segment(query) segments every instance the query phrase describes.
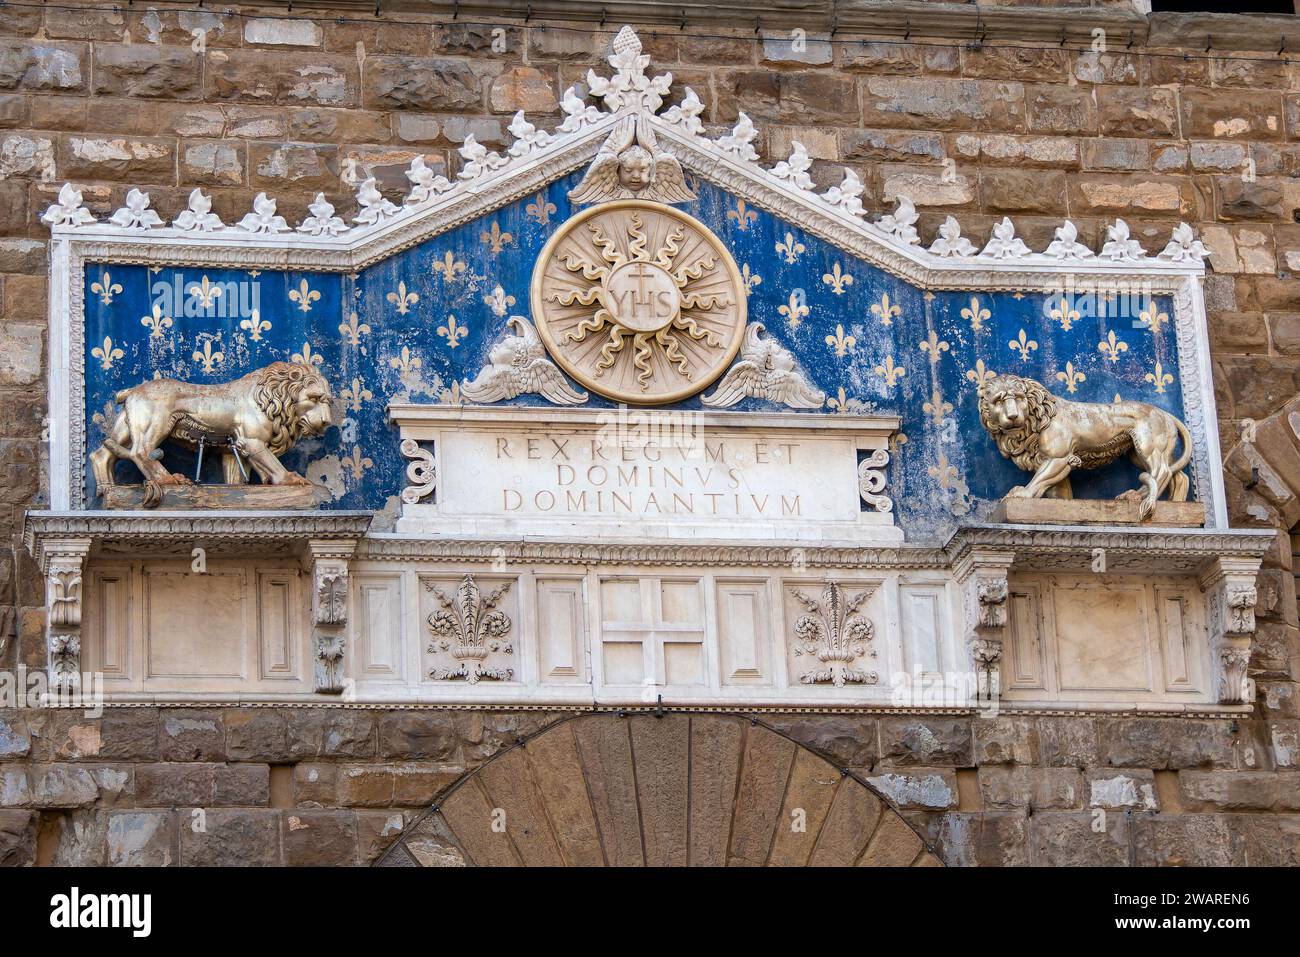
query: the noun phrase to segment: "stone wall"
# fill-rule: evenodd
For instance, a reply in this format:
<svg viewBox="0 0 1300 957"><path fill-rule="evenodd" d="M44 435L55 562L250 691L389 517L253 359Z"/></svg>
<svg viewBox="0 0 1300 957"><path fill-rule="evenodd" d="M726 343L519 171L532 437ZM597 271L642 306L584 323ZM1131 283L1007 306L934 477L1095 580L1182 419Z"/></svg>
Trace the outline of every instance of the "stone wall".
<svg viewBox="0 0 1300 957"><path fill-rule="evenodd" d="M556 713L260 707L256 708L112 708L95 720L72 712L0 711L0 864L372 864L456 779L565 715ZM1263 722L1164 718L764 715L761 722L861 778L901 814L949 865L1300 865L1300 774L1294 769L1295 742L1270 738ZM727 786L740 814L754 805L768 805L767 834L783 824L790 754L734 749L751 788ZM644 819L663 818L664 789L682 768L668 765L651 774L622 776L640 782L624 799ZM616 752L606 749L587 755L588 772L618 778ZM731 814L713 807L718 833L697 835L726 852ZM810 834L834 817L810 799L807 809ZM609 713L604 723L661 727L651 714L628 718ZM458 850L445 846L429 863L462 863ZM501 782L488 782L492 801L510 802ZM697 752L696 758L736 772L719 746L717 762ZM644 765L651 749L638 739L635 758ZM686 826L674 818L660 823L660 832ZM592 751L596 738L577 735L584 750ZM688 719L670 713L662 727ZM543 788L543 800L564 800ZM705 735L693 730L696 752ZM691 722L718 722L697 714Z"/></svg>
<svg viewBox="0 0 1300 957"><path fill-rule="evenodd" d="M1300 517L1300 280L1300 67L1269 50L1205 56L1206 34L1246 47L1277 43L1256 18L1141 18L1125 3L1069 12L1071 43L1044 43L1040 10L1000 7L981 47L914 32L910 43L838 32L832 45L810 24L806 49L793 52L785 34L651 26L640 33L655 66L700 91L709 123L728 127L742 109L759 123L764 156L784 156L796 138L818 159L855 167L877 212L901 192L917 200L927 244L945 215L959 213L967 235L983 235L995 218L1010 214L1030 246L1041 249L1066 215L1095 248L1102 222L1123 215L1147 249L1160 248L1180 219L1192 223L1213 252L1206 288L1232 523L1280 529L1261 581L1260 628L1251 670L1261 690L1255 717L1235 722L1117 717L967 719L789 718L792 732L837 761L881 777L951 863L1296 863L1300 858L1300 699L1294 679L1300 653L1288 531ZM349 216L355 183L372 174L397 197L413 156L452 172L467 133L495 148L512 113L523 108L541 126L559 120L554 90L582 80L619 24L504 22L499 28L404 11L377 19L361 5L316 16L279 7L175 11L149 9L46 10L9 5L0 10L0 469L0 667L44 667L42 582L19 540L23 509L45 504L46 230L37 220L64 180L76 181L99 216L121 205L129 186L147 188L164 219L183 209L190 188L204 186L223 220L238 219L264 189L293 222L318 190ZM60 713L4 712L0 722L0 861L139 859L179 862L373 860L413 810L537 715L325 709L115 709L98 722ZM211 831L231 835L225 844L189 840L189 806L206 806ZM1092 16L1108 30L1109 53L1087 49ZM1092 832L1092 807L1110 808L1108 828ZM1253 442L1240 441L1245 419L1257 423ZM969 9L953 19L970 36Z"/></svg>

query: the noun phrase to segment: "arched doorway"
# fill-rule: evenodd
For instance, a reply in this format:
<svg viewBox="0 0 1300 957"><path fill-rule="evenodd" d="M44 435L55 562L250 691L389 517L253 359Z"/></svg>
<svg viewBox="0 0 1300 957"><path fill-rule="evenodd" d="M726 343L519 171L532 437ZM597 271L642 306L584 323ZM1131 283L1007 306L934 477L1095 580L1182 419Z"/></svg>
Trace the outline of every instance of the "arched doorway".
<svg viewBox="0 0 1300 957"><path fill-rule="evenodd" d="M380 858L379 866L590 866L695 865L718 866L941 866L941 861L888 802L860 779L755 718L736 714L635 712L631 713L586 713L557 720L452 783Z"/></svg>

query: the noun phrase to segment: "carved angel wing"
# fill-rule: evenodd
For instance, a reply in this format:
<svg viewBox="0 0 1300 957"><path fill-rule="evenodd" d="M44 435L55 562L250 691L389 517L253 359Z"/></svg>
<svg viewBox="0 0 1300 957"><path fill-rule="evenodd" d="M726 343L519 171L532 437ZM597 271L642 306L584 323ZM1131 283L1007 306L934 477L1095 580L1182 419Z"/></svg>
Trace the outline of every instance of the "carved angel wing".
<svg viewBox="0 0 1300 957"><path fill-rule="evenodd" d="M622 189L618 178L619 172L619 159L617 153L606 153L602 150L578 186L568 193L570 201L576 204L590 204L614 197Z"/></svg>
<svg viewBox="0 0 1300 957"><path fill-rule="evenodd" d="M525 369L521 377L523 386L520 391L539 394L556 405L574 405L586 402L589 397L587 393L575 391L555 365L546 359L538 359L530 363Z"/></svg>
<svg viewBox="0 0 1300 957"><path fill-rule="evenodd" d="M585 402L590 396L575 391L546 355L544 347L535 329L526 317L516 315L509 318L508 325L517 331L519 335L507 337L502 344L513 353L509 363L497 362L484 367L472 382L462 380L461 393L472 402L488 404L513 398L524 393L539 394L555 404L570 405Z"/></svg>
<svg viewBox="0 0 1300 957"><path fill-rule="evenodd" d="M710 395L701 395L701 403L706 406L716 408L727 408L738 403L746 397L757 396L762 388L762 373L757 363L743 359L733 365L722 378L716 390Z"/></svg>
<svg viewBox="0 0 1300 957"><path fill-rule="evenodd" d="M655 177L653 185L656 200L666 203L686 202L694 200L696 196L687 186L683 170L678 160L669 153L660 152L655 155Z"/></svg>
<svg viewBox="0 0 1300 957"><path fill-rule="evenodd" d="M826 397L824 392L813 387L797 372L783 372L770 383L767 398L793 408L802 408L806 409L819 408L823 405Z"/></svg>
<svg viewBox="0 0 1300 957"><path fill-rule="evenodd" d="M785 405L792 408L820 408L825 399L825 394L811 385L786 349L773 339L762 339L760 335L764 330L763 323L753 322L747 328L741 357L723 377L713 395L700 397L703 405L716 408L727 408L747 397L757 398ZM787 368L778 368L773 360L780 357Z"/></svg>
<svg viewBox="0 0 1300 957"><path fill-rule="evenodd" d="M512 389L514 376L510 367L484 366L472 382L462 379L461 394L472 403L489 404L511 398L519 394L519 389Z"/></svg>

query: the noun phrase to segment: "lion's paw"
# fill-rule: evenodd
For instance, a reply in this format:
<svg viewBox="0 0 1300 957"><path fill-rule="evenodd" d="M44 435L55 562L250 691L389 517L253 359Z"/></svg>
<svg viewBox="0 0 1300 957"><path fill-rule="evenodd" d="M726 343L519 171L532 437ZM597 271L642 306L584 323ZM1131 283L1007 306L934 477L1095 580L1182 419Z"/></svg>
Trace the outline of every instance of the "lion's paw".
<svg viewBox="0 0 1300 957"><path fill-rule="evenodd" d="M1131 502L1138 502L1143 500L1146 494L1145 490L1139 489L1130 489L1116 496L1116 501Z"/></svg>
<svg viewBox="0 0 1300 957"><path fill-rule="evenodd" d="M1005 497L1010 498L1022 498L1029 497L1024 486L1015 486L1007 492Z"/></svg>

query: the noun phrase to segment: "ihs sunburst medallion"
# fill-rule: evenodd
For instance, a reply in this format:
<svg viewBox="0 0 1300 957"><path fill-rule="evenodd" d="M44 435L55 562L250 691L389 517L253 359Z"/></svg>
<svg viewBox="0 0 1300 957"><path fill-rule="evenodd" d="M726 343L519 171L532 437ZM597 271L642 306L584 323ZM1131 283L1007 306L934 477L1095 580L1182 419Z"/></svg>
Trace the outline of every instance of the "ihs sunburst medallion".
<svg viewBox="0 0 1300 957"><path fill-rule="evenodd" d="M534 271L531 292L533 313L540 336L556 362L580 384L612 400L640 404L668 403L694 394L708 386L730 365L741 345L747 318L742 276L726 248L703 224L677 209L650 201L628 200L596 206L570 219L543 249Z"/></svg>

